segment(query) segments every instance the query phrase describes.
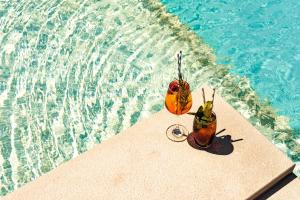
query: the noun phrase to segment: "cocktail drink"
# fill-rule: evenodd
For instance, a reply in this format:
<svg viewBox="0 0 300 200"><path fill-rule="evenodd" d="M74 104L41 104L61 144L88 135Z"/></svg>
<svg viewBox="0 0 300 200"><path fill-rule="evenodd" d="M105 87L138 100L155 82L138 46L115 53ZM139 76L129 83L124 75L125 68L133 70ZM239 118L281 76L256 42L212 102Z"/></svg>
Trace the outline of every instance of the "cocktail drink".
<svg viewBox="0 0 300 200"><path fill-rule="evenodd" d="M193 125L193 130L195 142L201 147L205 148L210 146L216 133L217 119L216 114L212 111L213 109L213 105L215 90L214 88L213 96L213 100L211 101L207 101L205 100L205 96L204 89L202 89L203 95L203 100L204 104L200 106L197 112L195 113L188 113L194 115L195 115Z"/></svg>
<svg viewBox="0 0 300 200"><path fill-rule="evenodd" d="M192 105L192 96L189 85L184 79L183 81L183 77L181 73L181 66L182 52L181 52L177 55L178 61L178 74L179 78L173 81L169 84L169 86L165 99L165 106L170 113L177 115L181 115L186 113L191 109ZM178 124L173 124L168 128L166 132L167 136L170 140L178 142L186 139L188 132L186 128L182 125Z"/></svg>
<svg viewBox="0 0 300 200"><path fill-rule="evenodd" d="M211 120L211 121L200 119L196 116L194 119L193 126L193 130L195 134L195 139L198 145L205 148L210 146L212 142L214 137L215 137L216 131L217 122L215 113L212 113Z"/></svg>
<svg viewBox="0 0 300 200"><path fill-rule="evenodd" d="M182 82L181 86L178 80L173 80L169 85L165 100L165 105L168 111L174 114L179 115L187 113L190 109L192 105L192 97L189 85L186 81L182 81Z"/></svg>

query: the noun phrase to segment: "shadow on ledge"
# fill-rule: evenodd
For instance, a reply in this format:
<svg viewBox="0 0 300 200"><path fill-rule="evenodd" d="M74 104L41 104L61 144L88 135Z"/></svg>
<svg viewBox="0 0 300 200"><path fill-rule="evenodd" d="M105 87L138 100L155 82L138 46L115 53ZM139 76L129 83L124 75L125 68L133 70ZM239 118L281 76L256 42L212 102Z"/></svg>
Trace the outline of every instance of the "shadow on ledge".
<svg viewBox="0 0 300 200"><path fill-rule="evenodd" d="M254 199L257 200L265 200L270 198L274 194L287 185L296 178L298 177L293 173L292 173L288 175L282 179L272 187L256 198Z"/></svg>
<svg viewBox="0 0 300 200"><path fill-rule="evenodd" d="M205 148L202 147L198 145L195 139L196 135L197 134L193 132L188 135L187 140L188 144L194 148L196 149L205 151L213 154L222 155L228 155L232 153L234 149L234 147L232 143L235 142L243 140L244 139L233 140L231 139L231 135L216 136L219 134L224 131L226 130L224 129L220 131L219 131L214 138L211 145L209 147Z"/></svg>

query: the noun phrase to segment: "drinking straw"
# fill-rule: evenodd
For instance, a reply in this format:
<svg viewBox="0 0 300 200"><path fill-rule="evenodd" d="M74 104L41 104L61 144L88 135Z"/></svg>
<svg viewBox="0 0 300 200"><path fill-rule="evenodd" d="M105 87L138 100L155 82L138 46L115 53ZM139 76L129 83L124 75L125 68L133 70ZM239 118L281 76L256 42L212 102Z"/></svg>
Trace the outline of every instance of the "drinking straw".
<svg viewBox="0 0 300 200"><path fill-rule="evenodd" d="M181 50L179 54L177 54L178 62L178 70L179 80L182 80L181 66L182 52Z"/></svg>
<svg viewBox="0 0 300 200"><path fill-rule="evenodd" d="M214 87L212 97L212 107L214 102L215 91L216 89Z"/></svg>
<svg viewBox="0 0 300 200"><path fill-rule="evenodd" d="M206 102L205 97L205 95L204 88L202 88L203 101L205 105Z"/></svg>

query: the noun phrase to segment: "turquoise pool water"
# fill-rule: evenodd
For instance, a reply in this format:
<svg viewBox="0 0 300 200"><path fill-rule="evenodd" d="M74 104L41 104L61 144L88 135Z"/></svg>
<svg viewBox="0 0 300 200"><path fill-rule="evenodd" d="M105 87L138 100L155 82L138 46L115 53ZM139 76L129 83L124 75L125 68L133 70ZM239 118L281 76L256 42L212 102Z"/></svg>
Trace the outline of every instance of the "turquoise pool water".
<svg viewBox="0 0 300 200"><path fill-rule="evenodd" d="M17 2L8 0L0 3L0 195L4 195L47 172L64 162L73 158L137 122L140 118L145 118L163 108L164 96L170 81L176 73L176 53L180 50L184 51L183 70L193 90L205 83L217 88L217 92L223 97L266 136L291 157L297 160L300 150L285 117L275 113L273 107L261 99L251 87L249 79L230 72L229 66L217 64L215 56L209 47L196 34L180 23L177 18L166 12L162 4L156 0L143 1L135 0L104 0L100 1L86 0L69 1L61 0L21 0Z"/></svg>

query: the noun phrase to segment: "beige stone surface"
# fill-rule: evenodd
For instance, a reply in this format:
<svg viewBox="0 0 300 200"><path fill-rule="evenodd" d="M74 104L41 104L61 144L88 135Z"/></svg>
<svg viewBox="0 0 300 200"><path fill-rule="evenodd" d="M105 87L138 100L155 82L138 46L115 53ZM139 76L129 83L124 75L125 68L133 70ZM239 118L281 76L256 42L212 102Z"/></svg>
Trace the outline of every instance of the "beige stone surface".
<svg viewBox="0 0 300 200"><path fill-rule="evenodd" d="M300 199L300 179L298 178L296 178L284 187L282 188L271 196L269 199L272 200L296 200Z"/></svg>
<svg viewBox="0 0 300 200"><path fill-rule="evenodd" d="M223 149L222 145L214 144L218 154L192 148L187 142L176 143L167 139L165 133L167 127L178 120L191 131L193 116L189 115L184 115L178 118L165 110L153 115L149 119L145 119L118 135L96 146L87 152L68 162L19 189L3 199L14 200L29 199L33 200L64 199L70 200L81 199L157 199L187 199L191 200L210 199L243 199L252 198L270 186L280 178L293 170L294 164L280 151L263 136L237 112L216 94L214 110L217 115L217 130L227 129L217 136L230 135L233 140L240 139L244 140L225 145L227 150ZM193 107L191 111L195 111L202 102L200 89L193 93ZM224 150L227 155L220 155Z"/></svg>

